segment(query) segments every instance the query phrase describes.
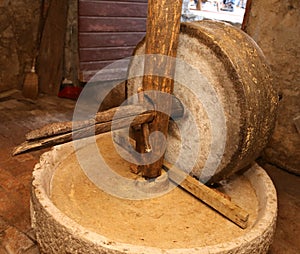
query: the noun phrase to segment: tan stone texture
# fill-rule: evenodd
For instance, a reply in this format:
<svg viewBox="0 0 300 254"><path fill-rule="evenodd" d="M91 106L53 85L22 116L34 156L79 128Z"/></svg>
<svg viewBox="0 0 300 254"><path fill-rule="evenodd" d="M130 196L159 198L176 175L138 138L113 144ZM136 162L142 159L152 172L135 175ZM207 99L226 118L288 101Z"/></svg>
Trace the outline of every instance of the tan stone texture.
<svg viewBox="0 0 300 254"><path fill-rule="evenodd" d="M146 207L139 203L139 205L130 200L120 202L117 198L106 194L80 177L83 181L78 181L73 176L77 175L80 169L73 172L75 163L65 167L64 163L74 159L74 149L72 144L67 144L56 147L42 156L40 163L36 165L34 172L31 213L33 226L36 231L37 240L41 249L42 253L149 253L167 253L171 254L184 253L239 253L244 254L249 253L266 253L272 241L275 227L277 212L277 201L275 189L271 181L263 169L256 165L244 173L242 184L232 182L224 185L225 191L229 191L236 201L245 201L249 189L244 187L245 179L251 185L255 193L256 201L250 201L257 213L253 212L251 221L247 230L233 229L233 225L202 204L199 213L204 213L212 219L207 218L198 234L190 235L188 240L178 243L163 243L166 231L159 232L151 231L144 223L138 224L133 228L129 226L123 230L119 227L113 228L116 224L125 225L130 222L121 216L127 213L134 215L140 211L140 215L136 220L142 219L144 213L149 215L154 208L156 216L155 220L159 219L158 212L160 198L164 202L170 202L170 211L162 211L172 213L171 203L175 201L171 192L161 197L148 201L156 203L157 207L149 208L146 202ZM188 219L183 210L195 209L193 205L180 208L174 227L183 227L177 232L179 239L184 239L184 233L192 230L184 227ZM226 234L226 228L231 228L233 237L229 235L227 240L222 237L214 243L211 238L213 238L213 230L209 229L209 225ZM148 235L144 237L160 238L158 246L149 244L149 239L135 239L136 235L147 233L147 229L155 235ZM55 205L52 198L52 188L65 188L65 195L61 195L60 190L56 199L60 206ZM79 208L76 204L76 211L64 204L63 199L67 202L81 203ZM175 194L179 198L194 199L185 193L180 194L178 189ZM103 206L104 220L100 223L99 212ZM105 207L111 203L114 207L113 211L106 211ZM94 205L94 218L89 218L83 214L93 213L93 208L89 210ZM130 239L129 243L119 238L127 234ZM199 242L199 247L194 245L189 246L190 241L194 241ZM221 223L213 224L215 220L225 220ZM126 203L131 205L126 209L122 209ZM94 219L94 225L87 224ZM104 142L99 138L99 146ZM83 213L79 218L76 212ZM92 202L88 202L90 198L96 199ZM209 243L205 245L206 236ZM71 189L67 186L75 184ZM171 223L171 219L164 222ZM151 226L156 228L160 224ZM191 221L195 218L189 216ZM65 181L65 185L59 182ZM97 226L99 222L102 226ZM210 233L206 234L207 229ZM176 213L176 209L172 211Z"/></svg>
<svg viewBox="0 0 300 254"><path fill-rule="evenodd" d="M268 147L265 151L265 158L270 162L293 173L300 174L300 140L299 123L296 119L300 117L300 63L299 59L300 49L300 2L297 0L279 1L275 0L257 0L252 2L251 10L246 28L246 32L256 41L263 51L273 71L275 82L275 88L279 91L281 99L279 105L276 127Z"/></svg>
<svg viewBox="0 0 300 254"><path fill-rule="evenodd" d="M194 136L191 115L195 120L200 136L187 144L182 143L184 139L171 121L166 154L166 159L174 163L177 159L180 149L185 152L192 151L196 153L195 144L200 141L201 148L196 156L197 160L194 165L192 173L203 180L202 176L207 172L214 172L209 181L216 182L225 178L237 171L247 166L258 157L268 141L271 132L274 126L277 103L277 95L273 88L272 80L269 67L260 49L252 39L239 29L223 22L201 21L200 22L182 23L177 56L178 61L177 65L175 82L174 93L185 106L185 116L176 124L185 132L185 136ZM141 69L139 61L134 60L130 68L130 79L127 84L128 97L137 92L137 87L143 85L138 75ZM191 156L186 156L178 162L178 167L184 169L189 163ZM222 144L222 135L226 135L226 143L223 151L216 151ZM135 55L143 55L143 43L137 46ZM193 86L199 88L197 96L191 90ZM216 106L218 102L223 111L217 116L220 111ZM221 163L214 168L215 162L221 158ZM218 131L213 132L213 123ZM213 159L208 156L212 153ZM214 139L218 134L218 140ZM225 121L220 120L224 117Z"/></svg>

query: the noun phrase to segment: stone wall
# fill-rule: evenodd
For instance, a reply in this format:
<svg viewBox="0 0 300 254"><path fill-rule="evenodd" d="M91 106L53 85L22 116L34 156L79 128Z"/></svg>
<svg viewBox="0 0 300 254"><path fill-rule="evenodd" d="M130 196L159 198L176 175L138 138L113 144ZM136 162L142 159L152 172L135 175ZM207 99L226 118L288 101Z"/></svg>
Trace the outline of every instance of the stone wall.
<svg viewBox="0 0 300 254"><path fill-rule="evenodd" d="M0 0L0 88L0 92L14 88L21 89L25 73L30 71L34 57L37 55L36 48L38 44L38 33L41 16L44 24L47 20L47 16L52 0ZM63 70L61 79L66 78L77 84L78 54L77 50L78 46L77 36L77 29L78 25L77 18L77 1L71 0L67 0L68 7L67 24L65 36L64 55L62 59ZM43 8L40 6L44 3ZM37 62L37 67L40 65Z"/></svg>
<svg viewBox="0 0 300 254"><path fill-rule="evenodd" d="M36 44L36 40L40 13L40 1L32 0L0 0L0 79L0 92L6 90L14 88L21 88L23 83L24 73L25 72L30 70L34 53L34 48Z"/></svg>
<svg viewBox="0 0 300 254"><path fill-rule="evenodd" d="M287 0L283 1L273 0L253 0L248 18L244 25L246 31L259 45L262 49L273 70L275 79L275 85L279 92L281 99L279 105L278 115L275 130L268 147L265 151L265 158L271 163L295 173L300 174L299 164L300 166L300 63L299 59L300 55L300 0Z"/></svg>

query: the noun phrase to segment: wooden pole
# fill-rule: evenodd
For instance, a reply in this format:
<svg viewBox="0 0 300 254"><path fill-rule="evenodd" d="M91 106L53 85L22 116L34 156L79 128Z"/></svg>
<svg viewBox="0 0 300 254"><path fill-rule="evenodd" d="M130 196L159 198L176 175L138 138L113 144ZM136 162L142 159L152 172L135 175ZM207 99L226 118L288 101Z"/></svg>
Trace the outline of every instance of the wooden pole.
<svg viewBox="0 0 300 254"><path fill-rule="evenodd" d="M112 108L106 111L98 112L95 116L95 118L76 122L62 122L52 123L30 132L26 134L26 141L14 149L13 154L14 155L34 150L37 150L72 141L74 139L78 139L107 132L111 130L112 121L114 121L114 127L118 129L124 128L129 125L134 126L138 126L151 121L154 119L155 113L151 111L152 105L148 107L137 105L128 105L126 106ZM171 116L176 119L182 117L184 110L181 104L176 100L174 100ZM117 111L119 115L115 115ZM133 121L131 117L135 117ZM140 112L144 112L141 115Z"/></svg>
<svg viewBox="0 0 300 254"><path fill-rule="evenodd" d="M242 24L241 29L246 32L249 21L251 10L252 4L252 0L247 0L245 14L244 13L244 18Z"/></svg>
<svg viewBox="0 0 300 254"><path fill-rule="evenodd" d="M74 140L85 138L90 136L105 133L111 131L112 121L107 121L109 122L104 122L98 123L94 125L87 125L86 127L70 132L62 133L58 135L51 136L33 140L26 141L14 149L13 155L17 155L29 151L38 150L56 145L65 143L70 142ZM153 113L144 113L135 117L133 121L131 117L121 118L114 120L114 130L125 128L129 125L134 126L138 126L142 124L153 120L154 117Z"/></svg>
<svg viewBox="0 0 300 254"><path fill-rule="evenodd" d="M162 55L174 58L176 55L178 43L180 27L180 21L182 5L182 0L173 1L165 0L149 0L148 5L147 27L146 34L146 38L145 55ZM143 80L143 87L144 91L150 90L154 90L169 93L173 93L174 82L173 80L175 68L175 62L166 60L166 58L156 57L146 57L145 64L145 68ZM160 156L160 159L153 164L142 166L141 170L144 177L151 178L158 177L161 173L164 153L162 144L160 139L155 139L153 145L152 153ZM169 116L156 110L156 116L153 122L149 126L150 132L158 131L162 133L166 136L168 129ZM172 102L171 99L162 103L158 101L158 98L154 97L153 101L155 106L155 110L159 109L164 112L170 112ZM164 70L164 75L160 76L152 75L158 70Z"/></svg>
<svg viewBox="0 0 300 254"><path fill-rule="evenodd" d="M197 11L198 10L202 10L202 0L198 0L196 6Z"/></svg>

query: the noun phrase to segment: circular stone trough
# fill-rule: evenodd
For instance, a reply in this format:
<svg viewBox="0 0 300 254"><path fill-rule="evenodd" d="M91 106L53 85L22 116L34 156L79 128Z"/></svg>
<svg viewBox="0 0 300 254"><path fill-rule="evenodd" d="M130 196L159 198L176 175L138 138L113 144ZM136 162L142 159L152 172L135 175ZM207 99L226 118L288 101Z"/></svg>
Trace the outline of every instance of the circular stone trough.
<svg viewBox="0 0 300 254"><path fill-rule="evenodd" d="M184 253L188 254L199 253L267 253L274 234L277 212L277 203L276 192L272 182L264 170L255 164L242 174L233 176L229 179L222 182L218 190L230 196L235 203L243 208L250 214L248 227L243 230L180 188L174 188L163 195L148 199L140 200L132 200L115 197L96 187L84 174L78 162L72 143L55 147L41 156L40 162L36 165L33 174L31 209L32 224L42 253L170 253ZM106 134L97 137L97 144L102 155L111 169L125 177L130 177L129 164L122 159L115 150L112 142L111 135ZM91 149L88 145L85 149Z"/></svg>

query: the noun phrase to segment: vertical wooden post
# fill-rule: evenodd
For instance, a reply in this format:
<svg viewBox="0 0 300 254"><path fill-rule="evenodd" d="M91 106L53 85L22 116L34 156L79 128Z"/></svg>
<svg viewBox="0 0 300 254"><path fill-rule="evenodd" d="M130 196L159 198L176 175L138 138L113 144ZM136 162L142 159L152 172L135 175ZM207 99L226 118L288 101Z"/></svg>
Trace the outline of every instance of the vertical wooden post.
<svg viewBox="0 0 300 254"><path fill-rule="evenodd" d="M43 31L42 34L39 52L40 52L38 59L38 70L37 70L39 77L39 90L44 93L55 95L58 94L62 79L63 75L63 61L64 49L65 37L67 22L68 1L64 0L51 0L48 9Z"/></svg>
<svg viewBox="0 0 300 254"><path fill-rule="evenodd" d="M202 10L202 0L198 0L197 4L196 5L196 9L198 10Z"/></svg>
<svg viewBox="0 0 300 254"><path fill-rule="evenodd" d="M244 17L242 24L241 29L246 32L249 21L251 10L252 4L252 0L247 0L245 12Z"/></svg>
<svg viewBox="0 0 300 254"><path fill-rule="evenodd" d="M148 11L146 37L146 43L145 54L154 54L172 57L176 57L180 27L180 21L182 5L182 0L171 1L169 0L149 0L148 5ZM145 69L143 81L143 87L144 91L151 90L155 90L172 94L174 83L173 79L175 70L175 62L166 60L165 58L155 57L146 58L145 63ZM160 175L163 161L164 151L160 139L155 139L151 153L158 155L161 155L159 160L152 164L143 166L141 170L144 177L153 178ZM169 115L157 111L156 117L149 127L151 132L158 131L162 133L166 136L168 129ZM157 109L159 103L159 109L163 109L164 112L170 112L172 100L162 102L154 97L154 101L155 109ZM162 76L150 75L156 72L155 70L164 70L164 75Z"/></svg>

